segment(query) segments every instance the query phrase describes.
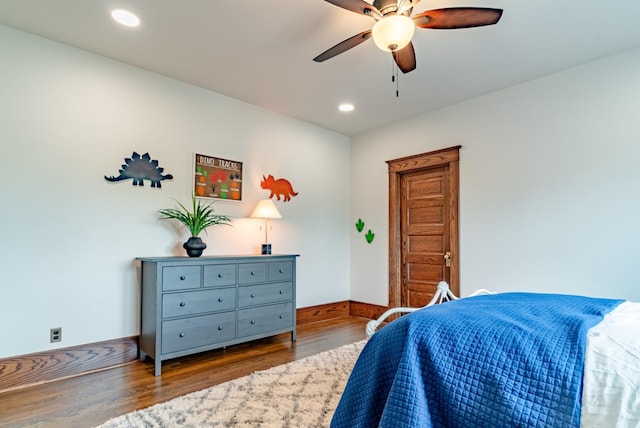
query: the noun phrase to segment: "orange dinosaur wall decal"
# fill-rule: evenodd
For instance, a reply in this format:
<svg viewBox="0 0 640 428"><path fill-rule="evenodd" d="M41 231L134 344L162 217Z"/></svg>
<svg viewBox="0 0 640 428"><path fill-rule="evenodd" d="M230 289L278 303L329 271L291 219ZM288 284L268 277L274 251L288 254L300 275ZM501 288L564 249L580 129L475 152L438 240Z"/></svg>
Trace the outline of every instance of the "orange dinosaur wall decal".
<svg viewBox="0 0 640 428"><path fill-rule="evenodd" d="M277 200L280 200L282 195L284 202L290 201L291 196L296 196L299 194L293 190L291 183L287 180L282 178L276 179L271 175L269 175L265 178L263 174L263 179L260 184L262 189L270 190L270 194L269 198L276 196Z"/></svg>

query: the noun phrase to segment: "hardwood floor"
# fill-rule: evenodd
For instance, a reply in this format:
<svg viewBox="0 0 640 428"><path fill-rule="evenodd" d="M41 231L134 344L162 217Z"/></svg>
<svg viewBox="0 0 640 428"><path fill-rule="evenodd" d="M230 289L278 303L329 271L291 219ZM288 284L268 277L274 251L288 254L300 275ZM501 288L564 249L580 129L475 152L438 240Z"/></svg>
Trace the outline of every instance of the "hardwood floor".
<svg viewBox="0 0 640 428"><path fill-rule="evenodd" d="M297 330L297 342L291 342L289 333L226 348L163 362L162 376L153 376L153 361L138 362L90 374L29 387L0 394L0 427L94 427L113 417L158 403L262 370L367 338L364 330L368 319L351 317L318 322L299 326Z"/></svg>

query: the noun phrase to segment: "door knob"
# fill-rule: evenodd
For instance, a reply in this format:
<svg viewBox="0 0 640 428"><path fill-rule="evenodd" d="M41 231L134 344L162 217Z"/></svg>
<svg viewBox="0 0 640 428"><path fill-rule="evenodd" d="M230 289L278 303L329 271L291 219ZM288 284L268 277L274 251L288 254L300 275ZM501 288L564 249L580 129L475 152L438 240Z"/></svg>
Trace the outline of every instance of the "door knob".
<svg viewBox="0 0 640 428"><path fill-rule="evenodd" d="M451 267L451 253L452 252L448 251L444 254L445 266L447 267Z"/></svg>

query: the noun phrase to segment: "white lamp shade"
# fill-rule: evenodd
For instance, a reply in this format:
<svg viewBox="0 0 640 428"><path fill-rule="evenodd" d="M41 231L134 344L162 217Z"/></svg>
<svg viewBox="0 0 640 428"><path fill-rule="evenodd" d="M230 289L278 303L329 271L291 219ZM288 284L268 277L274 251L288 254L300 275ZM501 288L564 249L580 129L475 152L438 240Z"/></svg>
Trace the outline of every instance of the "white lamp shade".
<svg viewBox="0 0 640 428"><path fill-rule="evenodd" d="M415 29L415 22L410 18L403 15L390 15L383 18L375 23L372 29L372 36L375 43L381 50L389 52L400 50L406 46L412 39Z"/></svg>
<svg viewBox="0 0 640 428"><path fill-rule="evenodd" d="M271 199L267 199L265 200L261 200L258 204L254 209L250 216L252 218L272 219L275 218L282 218L282 217L277 208Z"/></svg>

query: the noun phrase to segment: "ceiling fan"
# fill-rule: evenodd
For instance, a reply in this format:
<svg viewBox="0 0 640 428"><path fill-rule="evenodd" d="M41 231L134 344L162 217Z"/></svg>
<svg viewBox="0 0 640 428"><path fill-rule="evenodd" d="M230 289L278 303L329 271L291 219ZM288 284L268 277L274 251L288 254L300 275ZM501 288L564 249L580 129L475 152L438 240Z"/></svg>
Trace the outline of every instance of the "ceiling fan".
<svg viewBox="0 0 640 428"><path fill-rule="evenodd" d="M416 26L421 28L436 29L454 29L476 27L497 24L502 14L502 9L470 7L456 7L428 10L412 17L413 7L421 0L374 0L372 4L368 3L363 0L325 0L349 11L373 17L377 21L371 29L364 31L337 44L313 59L317 62L322 62L346 51L373 37L375 43L381 49L392 53L394 61L403 73L408 73L416 68L416 60L413 45L411 41Z"/></svg>

